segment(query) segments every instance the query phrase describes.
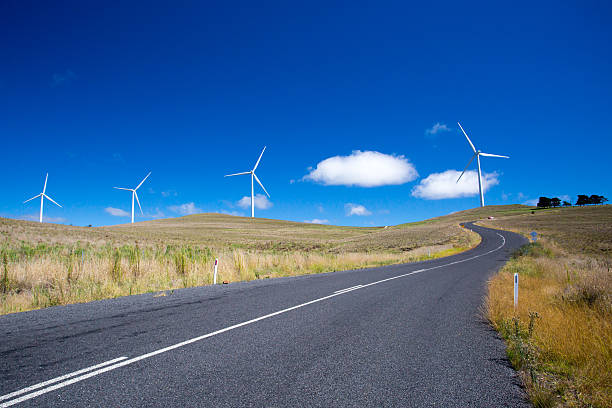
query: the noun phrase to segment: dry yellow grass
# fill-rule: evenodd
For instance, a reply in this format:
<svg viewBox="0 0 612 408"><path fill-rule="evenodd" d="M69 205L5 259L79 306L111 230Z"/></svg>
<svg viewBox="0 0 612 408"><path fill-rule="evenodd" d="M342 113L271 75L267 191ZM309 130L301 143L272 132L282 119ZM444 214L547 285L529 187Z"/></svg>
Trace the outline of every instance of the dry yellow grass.
<svg viewBox="0 0 612 408"><path fill-rule="evenodd" d="M50 306L193 286L211 284L214 258L220 258L218 282L230 282L359 268L413 261L452 254L477 245L479 237L459 227L455 219L447 220L442 219L432 223L381 228L362 228L316 225L274 220L254 219L216 214L202 214L182 218L100 228L87 228L0 219L0 255L2 262L0 273L0 313L8 313Z"/></svg>
<svg viewBox="0 0 612 408"><path fill-rule="evenodd" d="M612 208L607 206L598 208L568 209L485 222L524 232L535 230L545 237L526 248L523 254L510 261L490 282L487 300L487 311L490 321L508 342L508 354L515 367L521 370L528 391L535 406L600 407L612 407L612 258L608 249L612 238L608 232L610 224L604 225L612 214ZM515 272L520 275L519 304L516 311L513 306L512 277ZM529 330L530 320L534 328Z"/></svg>

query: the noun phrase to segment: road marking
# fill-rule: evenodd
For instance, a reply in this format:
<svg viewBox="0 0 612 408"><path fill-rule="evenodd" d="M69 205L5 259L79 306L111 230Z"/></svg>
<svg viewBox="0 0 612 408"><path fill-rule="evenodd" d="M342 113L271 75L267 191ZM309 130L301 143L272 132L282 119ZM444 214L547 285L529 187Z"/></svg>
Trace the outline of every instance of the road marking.
<svg viewBox="0 0 612 408"><path fill-rule="evenodd" d="M345 293L359 288L363 286L364 285L357 285L355 286L335 291L334 293L336 294Z"/></svg>
<svg viewBox="0 0 612 408"><path fill-rule="evenodd" d="M446 264L418 270L351 288L339 291L335 293L275 312L237 324L200 336L136 357L126 360L124 356L117 360L124 360L108 366L113 360L83 370L90 371L82 375L75 377L77 372L65 375L68 377L73 377L67 380L43 389L22 396L4 403L0 403L0 408L5 408L84 380L137 362L202 340L234 329L298 309L313 304L347 293L354 290L359 290L371 286L420 273L473 260L497 251L505 246L506 240L501 234L495 233L502 238L502 244L496 248L485 253L461 260L456 261ZM58 376L56 379L25 388L0 397L0 401L14 396L23 394L33 389L43 387L45 383L61 381ZM95 367L104 366L94 371Z"/></svg>
<svg viewBox="0 0 612 408"><path fill-rule="evenodd" d="M6 400L14 397L46 386L66 379L72 377L106 366L128 358L124 356L111 360L92 366L88 367L42 382L22 389L2 396L0 396L0 401Z"/></svg>

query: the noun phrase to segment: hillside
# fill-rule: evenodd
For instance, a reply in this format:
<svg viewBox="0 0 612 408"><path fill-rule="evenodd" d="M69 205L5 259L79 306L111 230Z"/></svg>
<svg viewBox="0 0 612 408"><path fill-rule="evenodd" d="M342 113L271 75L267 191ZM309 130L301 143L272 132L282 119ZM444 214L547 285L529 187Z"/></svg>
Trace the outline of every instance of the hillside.
<svg viewBox="0 0 612 408"><path fill-rule="evenodd" d="M219 258L219 282L229 282L369 267L395 263L408 262L453 254L473 247L480 240L476 234L460 227L458 223L487 217L529 212L530 208L522 206L494 206L460 212L420 222L387 227L365 228L321 225L266 219L255 219L217 214L198 214L184 217L97 228L77 227L0 218L0 256L3 264L0 279L1 312L6 313L69 303L192 286L211 284L214 258Z"/></svg>
<svg viewBox="0 0 612 408"><path fill-rule="evenodd" d="M79 227L0 218L0 245L15 246L21 242L70 245L78 243L96 245L128 245L137 243L142 246L173 245L185 245L204 246L213 248L232 247L259 250L322 250L334 252L342 250L351 251L371 250L402 251L413 249L420 246L450 243L458 243L465 234L457 225L461 222L493 217L529 213L530 207L515 205L504 206L491 206L463 211L423 221L386 227L349 227L313 224L258 218L239 217L214 213L198 214L181 217L104 227Z"/></svg>

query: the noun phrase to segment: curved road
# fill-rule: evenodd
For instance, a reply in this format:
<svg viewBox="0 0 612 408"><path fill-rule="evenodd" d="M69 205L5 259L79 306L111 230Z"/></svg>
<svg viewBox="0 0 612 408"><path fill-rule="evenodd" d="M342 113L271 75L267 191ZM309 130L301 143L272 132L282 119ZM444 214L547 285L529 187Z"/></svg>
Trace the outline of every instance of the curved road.
<svg viewBox="0 0 612 408"><path fill-rule="evenodd" d="M505 358L505 346L480 315L487 278L506 262L513 251L527 241L516 234L469 225L484 238L477 248L451 257L403 265L185 289L161 298L149 294L0 316L0 406L90 407L129 406L253 406L282 407L286 406L509 407L528 407L517 377Z"/></svg>

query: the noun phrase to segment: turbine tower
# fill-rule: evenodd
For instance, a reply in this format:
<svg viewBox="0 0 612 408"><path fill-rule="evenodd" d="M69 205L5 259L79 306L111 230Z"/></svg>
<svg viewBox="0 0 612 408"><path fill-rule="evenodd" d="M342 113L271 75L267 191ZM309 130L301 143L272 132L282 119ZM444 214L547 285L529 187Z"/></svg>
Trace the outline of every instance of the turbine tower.
<svg viewBox="0 0 612 408"><path fill-rule="evenodd" d="M480 206L484 208L484 199L482 183L481 167L480 160L480 156L488 157L509 158L508 156L499 155L486 153L481 152L481 150L477 150L474 145L469 138L467 134L458 121L458 124L469 143L474 153L470 160L457 180L457 184L475 157L477 159L478 169L478 181L480 197Z"/></svg>
<svg viewBox="0 0 612 408"><path fill-rule="evenodd" d="M138 186L133 189L126 188L114 187L116 189L130 191L132 192L132 196L131 217L131 223L134 223L134 198L135 198L138 205L142 214L144 215L138 197L136 190L137 191L149 176L150 176L151 172L149 172L146 177L142 180Z"/></svg>
<svg viewBox="0 0 612 408"><path fill-rule="evenodd" d="M261 182L256 175L255 172L260 162L262 156L266 148L266 145L262 151L255 165L251 171L244 172L226 175L224 176L227 177L250 174L251 176L251 217L254 218L254 179L259 184L268 197L270 196Z"/></svg>
<svg viewBox="0 0 612 408"><path fill-rule="evenodd" d="M39 194L25 201L24 200L24 204L39 197L41 198L40 209L39 222L42 223L43 221L43 212L44 198L46 198L61 208L63 207L60 205L47 195L46 194L46 189L48 178L48 174L47 172L46 176L42 193Z"/></svg>

